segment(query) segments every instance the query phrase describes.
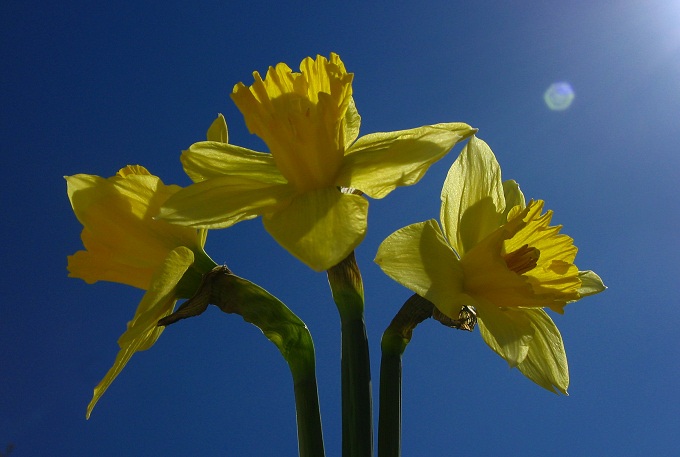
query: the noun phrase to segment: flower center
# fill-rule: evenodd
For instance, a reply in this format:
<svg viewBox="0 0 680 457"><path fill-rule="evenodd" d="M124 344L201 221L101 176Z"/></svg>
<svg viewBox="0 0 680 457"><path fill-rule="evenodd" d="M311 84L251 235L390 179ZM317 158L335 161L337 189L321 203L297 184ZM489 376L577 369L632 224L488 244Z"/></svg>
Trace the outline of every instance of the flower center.
<svg viewBox="0 0 680 457"><path fill-rule="evenodd" d="M508 268L512 271L520 275L529 271L536 267L540 256L540 251L536 248L530 247L526 244L512 252L502 255Z"/></svg>

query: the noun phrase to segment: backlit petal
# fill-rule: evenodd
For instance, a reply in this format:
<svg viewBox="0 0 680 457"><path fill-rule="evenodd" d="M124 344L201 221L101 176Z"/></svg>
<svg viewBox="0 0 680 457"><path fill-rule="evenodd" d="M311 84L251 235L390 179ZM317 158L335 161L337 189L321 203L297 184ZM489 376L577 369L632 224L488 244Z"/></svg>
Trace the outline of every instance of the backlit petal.
<svg viewBox="0 0 680 457"><path fill-rule="evenodd" d="M235 176L225 176L196 183L178 192L165 202L157 218L179 225L204 228L221 228L228 227L240 221L251 219L268 212L272 212L289 203L294 194L294 189L288 184L271 183Z"/></svg>
<svg viewBox="0 0 680 457"><path fill-rule="evenodd" d="M515 207L519 207L520 211L526 207L525 198L518 184L513 180L507 180L503 182L503 188L506 205L503 215L503 221L507 221L509 212Z"/></svg>
<svg viewBox="0 0 680 457"><path fill-rule="evenodd" d="M106 390L122 370L135 352L145 350L152 346L164 329L156 325L158 320L172 313L176 299L174 292L177 284L193 262L194 256L192 251L184 247L178 247L170 252L154 273L148 290L142 299L132 321L128 322L128 329L119 340L120 349L113 366L99 384L95 387L93 397L87 409L88 418L95 405Z"/></svg>
<svg viewBox="0 0 680 457"><path fill-rule="evenodd" d="M468 296L463 293L463 275L461 265L452 249L446 242L436 221L430 220L405 227L395 232L383 241L374 260L388 276L436 305L439 310L450 317L457 318L463 305L476 306L475 302Z"/></svg>
<svg viewBox="0 0 680 457"><path fill-rule="evenodd" d="M602 292L608 288L603 284L602 279L593 271L587 270L589 271L579 271L578 276L581 281L581 286L578 291L580 297L583 297L593 295Z"/></svg>
<svg viewBox="0 0 680 457"><path fill-rule="evenodd" d="M77 251L74 255L68 257L68 276L84 279L89 285L99 281L107 281L125 284L145 290L149 287L152 275L156 268L155 264L138 265L112 260L116 258L116 247L101 242L85 228L80 235L86 250Z"/></svg>
<svg viewBox="0 0 680 457"><path fill-rule="evenodd" d="M358 112L353 98L351 98L344 118L344 133L345 139L344 144L346 149L355 142L358 137L360 129L361 117Z"/></svg>
<svg viewBox="0 0 680 457"><path fill-rule="evenodd" d="M441 195L442 203L440 217L444 233L452 246L461 257L469 250L505 222L502 217L505 206L505 201L500 167L492 151L485 142L473 136L450 169L445 181Z"/></svg>
<svg viewBox="0 0 680 457"><path fill-rule="evenodd" d="M347 152L336 182L338 186L356 188L373 198L382 198L399 186L413 185L420 180L430 166L445 155L456 143L472 135L476 130L464 123L451 123L434 125L401 131L369 134L358 139Z"/></svg>
<svg viewBox="0 0 680 457"><path fill-rule="evenodd" d="M526 309L525 314L530 319L535 330L534 336L530 343L529 350L526 357L518 366L519 370L529 379L544 388L555 393L560 392L566 395L569 382L569 375L567 359L561 335L552 320L543 309Z"/></svg>
<svg viewBox="0 0 680 457"><path fill-rule="evenodd" d="M217 118L213 122L209 128L207 132L207 140L210 141L222 143L228 143L228 131L226 121L223 115L219 114Z"/></svg>
<svg viewBox="0 0 680 457"><path fill-rule="evenodd" d="M315 271L324 271L337 264L350 254L365 236L368 201L361 196L342 193L333 187L312 191L296 196L288 207L263 216L264 227L280 245Z"/></svg>
<svg viewBox="0 0 680 457"><path fill-rule="evenodd" d="M531 342L534 337L535 331L530 318L525 310L512 308L499 308L491 304L480 301L480 305L476 309L480 331L485 342L496 352L507 361L510 367L515 367L525 359L530 348Z"/></svg>
<svg viewBox="0 0 680 457"><path fill-rule="evenodd" d="M232 145L208 141L196 143L182 153L181 160L187 175L195 182L200 182L207 179L228 176L239 176L271 183L286 183L286 180L276 166L271 154L258 152Z"/></svg>

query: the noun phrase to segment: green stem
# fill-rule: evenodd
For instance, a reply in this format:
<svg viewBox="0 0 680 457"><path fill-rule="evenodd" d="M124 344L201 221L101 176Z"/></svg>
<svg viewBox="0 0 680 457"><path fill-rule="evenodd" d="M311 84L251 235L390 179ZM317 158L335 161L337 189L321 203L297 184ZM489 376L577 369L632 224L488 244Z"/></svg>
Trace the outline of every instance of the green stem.
<svg viewBox="0 0 680 457"><path fill-rule="evenodd" d="M384 332L381 342L382 353L380 379L378 442L378 457L399 457L401 453L401 402L402 380L402 355L411 339L414 328L422 321L432 316L434 307L432 303L416 294L408 299Z"/></svg>
<svg viewBox="0 0 680 457"><path fill-rule="evenodd" d="M342 416L343 441L342 448L342 457L371 457L373 453L373 426L370 363L368 343L363 314L364 308L363 285L353 251L347 258L327 271L332 294L340 315L342 336L341 349Z"/></svg>
<svg viewBox="0 0 680 457"><path fill-rule="evenodd" d="M169 325L179 320L201 314L211 304L218 306L223 312L238 314L246 321L258 327L269 340L275 344L288 364L294 381L295 402L297 415L299 457L324 457L324 449L315 370L315 351L311 335L306 325L279 300L257 285L235 275L225 266L220 266L205 274L200 287L193 297L181 305L175 313L159 321L158 325Z"/></svg>
<svg viewBox="0 0 680 457"><path fill-rule="evenodd" d="M308 359L308 353L297 358L295 354L290 354L287 360L291 369L294 385L299 453L300 457L324 457L324 448L317 385L313 352L314 350L312 345L312 364L302 367L295 363L291 363L290 359Z"/></svg>

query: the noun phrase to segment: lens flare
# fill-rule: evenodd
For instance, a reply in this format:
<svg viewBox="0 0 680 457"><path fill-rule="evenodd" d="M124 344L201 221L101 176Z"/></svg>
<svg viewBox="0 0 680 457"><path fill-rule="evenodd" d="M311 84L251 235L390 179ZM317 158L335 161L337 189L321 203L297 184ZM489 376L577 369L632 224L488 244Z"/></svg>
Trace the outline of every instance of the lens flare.
<svg viewBox="0 0 680 457"><path fill-rule="evenodd" d="M566 110L571 104L575 96L574 90L568 82L558 82L550 85L544 94L544 99L547 106L552 110L559 111Z"/></svg>

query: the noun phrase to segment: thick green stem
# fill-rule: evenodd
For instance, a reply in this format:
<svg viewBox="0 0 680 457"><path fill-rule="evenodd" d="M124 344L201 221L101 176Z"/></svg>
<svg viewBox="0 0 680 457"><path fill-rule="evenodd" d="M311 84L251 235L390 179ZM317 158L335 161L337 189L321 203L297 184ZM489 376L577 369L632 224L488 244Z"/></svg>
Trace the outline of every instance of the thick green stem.
<svg viewBox="0 0 680 457"><path fill-rule="evenodd" d="M384 333L381 342L382 357L381 362L379 408L378 449L378 457L399 457L401 453L401 401L402 379L402 355L412 336L413 329L421 322L431 316L434 308L433 304L417 295L413 295L404 304Z"/></svg>
<svg viewBox="0 0 680 457"><path fill-rule="evenodd" d="M386 333L382 341L382 353L380 373L379 412L378 441L378 457L397 457L401 455L401 443L400 439L401 433L401 400L402 378L402 352L395 348L396 344L390 344L386 347ZM395 335L400 341L403 339Z"/></svg>
<svg viewBox="0 0 680 457"><path fill-rule="evenodd" d="M227 267L221 265L204 275L200 288L192 298L181 305L175 313L159 321L159 325L169 325L179 320L201 314L209 304L214 304L226 313L240 314L244 320L258 327L270 341L275 344L288 364L294 381L295 401L297 416L299 453L300 457L324 457L324 449L315 370L315 352L311 335L306 325L279 300L260 287L231 273Z"/></svg>
<svg viewBox="0 0 680 457"><path fill-rule="evenodd" d="M295 400L297 419L297 426L299 453L300 457L324 457L324 450L318 394L315 372L315 367L313 363L309 366L302 369L289 362L294 383Z"/></svg>
<svg viewBox="0 0 680 457"><path fill-rule="evenodd" d="M363 314L364 307L363 286L360 273L353 252L347 258L327 271L332 294L340 315L342 335L341 350L342 414L343 442L343 457L369 457L373 455L373 428L371 384L369 350Z"/></svg>

